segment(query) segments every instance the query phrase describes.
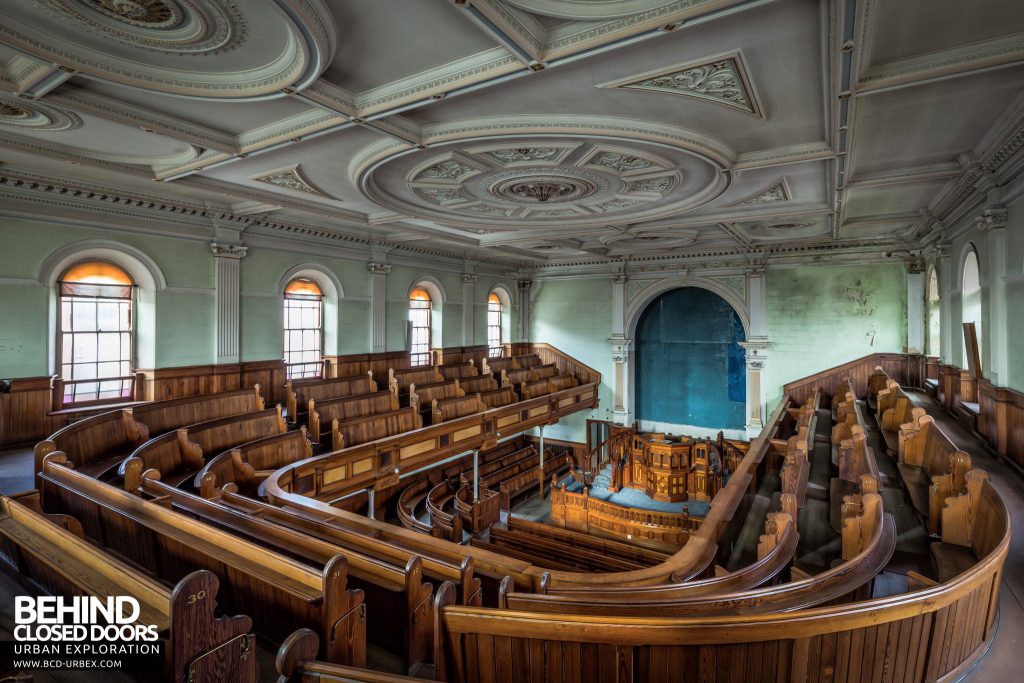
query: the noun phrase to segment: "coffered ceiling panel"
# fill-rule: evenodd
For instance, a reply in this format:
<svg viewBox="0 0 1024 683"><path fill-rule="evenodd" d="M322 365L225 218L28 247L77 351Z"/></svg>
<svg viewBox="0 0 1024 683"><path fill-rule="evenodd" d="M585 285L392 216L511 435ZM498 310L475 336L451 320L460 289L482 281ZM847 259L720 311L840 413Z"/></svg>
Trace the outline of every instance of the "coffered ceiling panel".
<svg viewBox="0 0 1024 683"><path fill-rule="evenodd" d="M780 255L819 258L924 249L955 236L975 210L1024 169L1024 3L996 0L285 0L28 0L0 4L0 191L6 195L0 212L58 214L61 220L203 237L221 229L285 240L291 249L334 249L352 258L398 254L518 272L622 268L626 261L763 263Z"/></svg>

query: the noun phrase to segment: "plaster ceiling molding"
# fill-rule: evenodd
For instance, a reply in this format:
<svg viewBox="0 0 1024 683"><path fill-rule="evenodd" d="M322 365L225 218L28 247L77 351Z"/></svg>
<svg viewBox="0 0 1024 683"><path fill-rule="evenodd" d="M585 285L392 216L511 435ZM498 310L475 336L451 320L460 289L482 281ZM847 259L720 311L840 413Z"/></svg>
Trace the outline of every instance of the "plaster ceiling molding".
<svg viewBox="0 0 1024 683"><path fill-rule="evenodd" d="M600 243L609 248L609 256L626 255L644 252L674 250L694 244L698 240L699 232L695 230L662 230L647 230L640 232L621 233L602 238Z"/></svg>
<svg viewBox="0 0 1024 683"><path fill-rule="evenodd" d="M736 51L671 66L598 85L603 88L614 88L672 94L705 100L743 111L762 119L766 119L740 51Z"/></svg>
<svg viewBox="0 0 1024 683"><path fill-rule="evenodd" d="M765 188L752 195L733 203L729 206L757 206L774 203L790 201L793 197L785 178L781 178Z"/></svg>
<svg viewBox="0 0 1024 683"><path fill-rule="evenodd" d="M521 122L514 124L514 142L496 142L493 128L464 142L432 143L427 149L412 151L408 146L376 143L354 155L350 168L354 181L368 199L393 212L455 228L475 229L481 216L488 219L485 229L505 224L508 229L601 227L613 216L617 223L638 223L651 214L666 218L710 200L724 189L729 179L716 161L683 146L667 147L661 141L667 130L646 131L659 138L656 154L651 148L656 145L645 141L636 145L595 142L592 132L584 136L547 133L551 118L536 121L544 133L532 137L520 134ZM455 132L451 128L427 134L451 138ZM691 140L690 136L676 129L675 139ZM613 128L618 138L624 127L617 121ZM506 124L494 121L498 131L507 132ZM718 146L710 142L700 148L718 150ZM475 126L463 130L477 132ZM445 187L458 192L442 192Z"/></svg>
<svg viewBox="0 0 1024 683"><path fill-rule="evenodd" d="M831 234L828 222L823 216L816 219L788 219L780 218L736 225L740 231L751 239L769 241L798 239L812 237L819 237Z"/></svg>
<svg viewBox="0 0 1024 683"><path fill-rule="evenodd" d="M589 21L620 18L639 13L670 4L663 0L505 0L507 4L534 14L570 20Z"/></svg>
<svg viewBox="0 0 1024 683"><path fill-rule="evenodd" d="M500 146L491 146L471 149L470 151L486 158L497 164L504 166L552 164L558 164L578 146L574 145L564 145L512 146L505 144Z"/></svg>
<svg viewBox="0 0 1024 683"><path fill-rule="evenodd" d="M285 189L330 199L334 199L314 187L301 175L298 164L262 173L249 178L254 181L274 185Z"/></svg>
<svg viewBox="0 0 1024 683"><path fill-rule="evenodd" d="M268 3L236 2L229 0L27 0L4 5L4 20L0 25L0 40L36 58L99 79L173 95L202 98L249 100L279 97L286 91L303 89L315 79L330 60L336 46L335 23L322 0L277 0ZM49 36L44 42L35 36Z"/></svg>
<svg viewBox="0 0 1024 683"><path fill-rule="evenodd" d="M74 130L82 126L82 120L78 115L68 110L39 102L29 101L4 94L0 94L0 126L4 127L50 131L53 132Z"/></svg>

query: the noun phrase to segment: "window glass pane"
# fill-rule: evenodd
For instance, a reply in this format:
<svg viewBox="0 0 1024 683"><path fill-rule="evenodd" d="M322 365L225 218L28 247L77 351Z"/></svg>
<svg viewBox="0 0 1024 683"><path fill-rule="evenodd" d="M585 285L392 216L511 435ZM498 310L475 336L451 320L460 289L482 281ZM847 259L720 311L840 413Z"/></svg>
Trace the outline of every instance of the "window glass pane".
<svg viewBox="0 0 1024 683"><path fill-rule="evenodd" d="M61 329L65 331L70 330L72 326L71 320L72 312L72 308L71 300L66 298L62 298L60 306L61 310Z"/></svg>
<svg viewBox="0 0 1024 683"><path fill-rule="evenodd" d="M121 363L117 362L102 362L98 364L98 377L117 377L121 376L120 369Z"/></svg>
<svg viewBox="0 0 1024 683"><path fill-rule="evenodd" d="M98 361L118 361L121 357L121 333L102 333L98 335Z"/></svg>
<svg viewBox="0 0 1024 683"><path fill-rule="evenodd" d="M120 318L119 310L121 306L116 302L102 301L97 304L97 321L98 329L102 331L115 331L119 330Z"/></svg>
<svg viewBox="0 0 1024 683"><path fill-rule="evenodd" d="M91 330L95 329L96 319L96 304L92 301L75 300L73 304L72 323L73 329L77 331Z"/></svg>
<svg viewBox="0 0 1024 683"><path fill-rule="evenodd" d="M96 335L92 333L86 333L82 334L73 334L74 340L73 356L72 360L76 363L85 362L95 362L97 355L97 342Z"/></svg>
<svg viewBox="0 0 1024 683"><path fill-rule="evenodd" d="M131 306L129 302L122 302L119 308L120 324L120 330L126 331L131 329Z"/></svg>
<svg viewBox="0 0 1024 683"><path fill-rule="evenodd" d="M77 364L73 366L71 379L75 380L88 379L95 379L96 377L97 365L93 363L85 363L81 364Z"/></svg>

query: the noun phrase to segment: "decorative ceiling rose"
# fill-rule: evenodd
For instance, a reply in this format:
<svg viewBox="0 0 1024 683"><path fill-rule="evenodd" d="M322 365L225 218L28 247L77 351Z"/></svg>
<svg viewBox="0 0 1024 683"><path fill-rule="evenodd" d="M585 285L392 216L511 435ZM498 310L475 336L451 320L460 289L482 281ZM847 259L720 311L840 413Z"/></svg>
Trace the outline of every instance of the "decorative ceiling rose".
<svg viewBox="0 0 1024 683"><path fill-rule="evenodd" d="M58 107L40 102L22 100L11 96L0 94L0 127L9 127L53 131L67 131L79 128L82 124L81 119L74 113Z"/></svg>
<svg viewBox="0 0 1024 683"><path fill-rule="evenodd" d="M597 191L597 184L579 177L544 175L540 176L526 175L497 183L489 188L490 194L501 199L510 200L520 203L558 203L582 199Z"/></svg>
<svg viewBox="0 0 1024 683"><path fill-rule="evenodd" d="M465 176L473 172L474 168L453 159L448 159L436 163L419 172L414 178L418 180L438 180L459 181Z"/></svg>
<svg viewBox="0 0 1024 683"><path fill-rule="evenodd" d="M161 26L173 25L182 18L177 8L162 0L83 0L88 4L113 17L134 25Z"/></svg>
<svg viewBox="0 0 1024 683"><path fill-rule="evenodd" d="M541 181L539 182L527 182L515 183L509 187L509 192L518 197L545 203L552 199L557 199L574 193L576 187L570 183L549 182Z"/></svg>
<svg viewBox="0 0 1024 683"><path fill-rule="evenodd" d="M285 168L279 169L255 176L251 177L252 180L270 184L290 190L310 194L321 197L328 198L324 193L316 189L305 180L300 173L298 165L294 165Z"/></svg>
<svg viewBox="0 0 1024 683"><path fill-rule="evenodd" d="M730 54L666 68L598 86L666 93L697 98L725 105L764 118L755 96L740 53Z"/></svg>
<svg viewBox="0 0 1024 683"><path fill-rule="evenodd" d="M590 163L594 165L606 167L614 170L619 173L623 174L642 170L646 170L654 167L654 163L647 159L631 155L612 152L603 152L592 159Z"/></svg>

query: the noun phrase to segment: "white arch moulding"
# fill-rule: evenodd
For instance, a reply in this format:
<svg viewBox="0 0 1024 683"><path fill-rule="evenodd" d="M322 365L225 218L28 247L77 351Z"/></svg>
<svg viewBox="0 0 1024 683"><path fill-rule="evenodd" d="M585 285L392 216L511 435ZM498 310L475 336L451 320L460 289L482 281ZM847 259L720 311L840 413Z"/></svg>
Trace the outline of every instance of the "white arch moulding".
<svg viewBox="0 0 1024 683"><path fill-rule="evenodd" d="M161 268L148 254L132 246L111 240L91 239L69 243L57 249L46 258L40 268L38 282L48 289L48 369L51 374L56 373L56 341L58 299L57 280L71 266L81 261L92 260L106 261L122 268L130 275L137 287L135 306L134 355L135 366L141 368L156 367L156 306L157 292L166 289L167 283Z"/></svg>

